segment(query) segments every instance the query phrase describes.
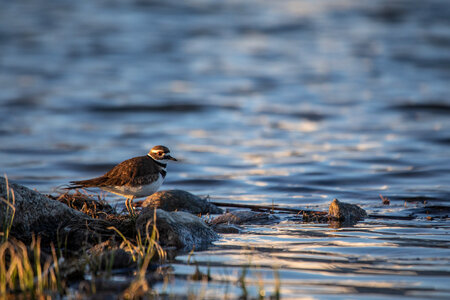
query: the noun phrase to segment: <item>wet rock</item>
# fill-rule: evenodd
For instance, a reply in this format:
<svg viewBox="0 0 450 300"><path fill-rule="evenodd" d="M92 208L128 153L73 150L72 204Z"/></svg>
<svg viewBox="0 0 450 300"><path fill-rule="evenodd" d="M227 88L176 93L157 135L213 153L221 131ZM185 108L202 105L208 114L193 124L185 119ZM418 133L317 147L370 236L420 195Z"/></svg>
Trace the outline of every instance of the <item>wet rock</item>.
<svg viewBox="0 0 450 300"><path fill-rule="evenodd" d="M450 206L440 205L430 205L420 208L416 208L408 210L414 213L417 214L433 215L435 217L444 216L448 216L450 213Z"/></svg>
<svg viewBox="0 0 450 300"><path fill-rule="evenodd" d="M33 235L41 237L43 246L52 242L55 245L62 241L67 249L72 250L79 250L84 246L96 243L100 240L104 240L104 236L110 236L112 231L108 229L110 223L102 220L94 219L58 201L53 200L35 191L29 189L19 184L9 183L9 191L7 191L6 180L0 176L0 201L0 216L2 220L13 218L11 230L11 235L20 240L26 243L31 242ZM14 206L15 210L13 216L11 206L6 203L12 204L13 200L11 189L14 194ZM0 222L0 227L6 223Z"/></svg>
<svg viewBox="0 0 450 300"><path fill-rule="evenodd" d="M9 182L9 191L7 191L6 180L0 176L0 198L5 201L0 201L0 215L3 217L12 217L11 208L4 202L9 201L12 205L12 196L11 189L14 193L14 205L15 209L12 227L12 231L21 234L16 236L24 240L31 239L32 234L46 236L55 234L62 224L66 224L70 221L77 221L83 223L88 219L85 215L59 202L54 201L35 191L29 189L21 185Z"/></svg>
<svg viewBox="0 0 450 300"><path fill-rule="evenodd" d="M425 218L428 220L441 219L445 219L449 218L450 212L450 206L448 206L436 204L437 205L428 205L421 207L416 207L408 209L402 212L409 214L406 216L399 216L401 217L405 217L409 216L410 218L408 219L421 218Z"/></svg>
<svg viewBox="0 0 450 300"><path fill-rule="evenodd" d="M178 249L191 250L195 245L195 249L200 249L205 247L210 244L213 240L217 239L218 235L210 228L198 217L189 213L180 211L178 212L167 212L161 209L156 209L156 224L159 234L159 241L162 246L169 247L174 247ZM144 207L136 220L136 228L140 231L142 236L146 236L146 228L148 223L153 224L154 212L154 208L150 207ZM153 228L149 225L149 232Z"/></svg>
<svg viewBox="0 0 450 300"><path fill-rule="evenodd" d="M334 199L329 207L329 216L333 218L338 221L343 221L351 223L356 221L363 220L367 215L366 211L358 206L352 204L341 202L337 199Z"/></svg>
<svg viewBox="0 0 450 300"><path fill-rule="evenodd" d="M235 224L240 225L247 224L245 225L260 224L270 224L275 223L280 219L276 215L270 214L263 212L258 212L252 211L243 210L239 211L233 211L219 216L215 218L210 223L214 225L221 224Z"/></svg>
<svg viewBox="0 0 450 300"><path fill-rule="evenodd" d="M241 230L238 226L230 224L221 223L212 226L213 230L218 233L227 234L240 233L241 231Z"/></svg>
<svg viewBox="0 0 450 300"><path fill-rule="evenodd" d="M85 259L64 259L59 263L60 275L63 279L64 278L69 281L78 281L84 279L84 274L86 270L86 263Z"/></svg>
<svg viewBox="0 0 450 300"><path fill-rule="evenodd" d="M98 268L95 270L105 270L112 269L110 270L121 269L127 269L135 267L136 263L134 262L131 254L122 249L113 249L101 253L96 257L98 258L96 266ZM90 268L94 271L94 268Z"/></svg>
<svg viewBox="0 0 450 300"><path fill-rule="evenodd" d="M194 214L221 214L223 211L215 205L210 203L204 199L185 191L181 190L169 190L165 191L162 191L155 193L150 196L146 198L142 205L144 207L158 208L162 209L166 211L183 211L188 212Z"/></svg>
<svg viewBox="0 0 450 300"><path fill-rule="evenodd" d="M132 255L119 247L112 239L107 241L103 242L96 245L87 251L89 255L89 261L90 269L94 271L120 269L124 269L133 267L137 264L133 260Z"/></svg>

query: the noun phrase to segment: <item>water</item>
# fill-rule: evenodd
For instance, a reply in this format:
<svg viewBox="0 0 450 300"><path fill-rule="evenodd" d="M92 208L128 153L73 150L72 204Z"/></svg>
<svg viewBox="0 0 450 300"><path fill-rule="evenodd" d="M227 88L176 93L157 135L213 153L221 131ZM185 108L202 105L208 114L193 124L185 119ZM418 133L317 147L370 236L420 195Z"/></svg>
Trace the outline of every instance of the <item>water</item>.
<svg viewBox="0 0 450 300"><path fill-rule="evenodd" d="M70 181L98 176L120 161L146 153L154 144L168 145L180 162L170 166L164 189L179 188L220 201L325 209L333 198L360 205L371 213L406 215L427 206L441 207L440 216L448 214L450 190L450 105L448 84L450 77L450 5L445 1L209 1L57 1L3 1L0 17L0 170L12 180L46 193ZM262 282L267 297L273 290L279 273L282 298L328 299L449 298L448 278L450 274L449 227L448 218L426 219L426 208L413 221L402 221L369 219L353 227L337 229L317 224L304 224L287 216L279 225L246 227L246 235L225 235L208 251L195 253L188 266L187 256L179 256L173 267L177 278L167 286L157 285L157 290L183 294L190 291L214 298L225 293L232 297L243 294L243 289L235 282L249 262L247 293L256 298ZM213 279L208 285L183 279L182 275L193 273L193 258L202 270L210 269ZM391 200L391 206L382 206L379 193ZM119 197L107 195L111 201L123 201Z"/></svg>

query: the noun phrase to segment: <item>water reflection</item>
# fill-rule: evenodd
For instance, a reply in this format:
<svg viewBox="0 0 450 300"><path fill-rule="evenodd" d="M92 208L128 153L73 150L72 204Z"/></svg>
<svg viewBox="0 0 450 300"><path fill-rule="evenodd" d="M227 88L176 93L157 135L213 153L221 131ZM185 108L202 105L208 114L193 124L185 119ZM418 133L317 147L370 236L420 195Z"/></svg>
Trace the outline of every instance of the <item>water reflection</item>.
<svg viewBox="0 0 450 300"><path fill-rule="evenodd" d="M180 274L190 274L190 269L185 267L185 261L189 258L192 264L201 266L205 272L209 269L213 277L213 281L229 283L237 296L241 293L234 283L239 281L239 276L245 268L250 268L247 284L257 290L258 284L255 273L261 273L270 291L274 282L274 274L278 271L281 278L283 295L287 297L296 297L299 291L307 291L319 298L326 294L333 295L343 294L348 296L352 294L365 293L369 290L381 296L396 294L405 295L428 292L430 297L439 297L439 292L434 296L432 290L446 290L443 280L448 274L448 268L443 266L435 268L436 263L446 261L445 256L449 254L448 250L442 251L432 245L448 245L448 240L441 235L438 228L432 227L425 229L420 225L410 229L385 223L359 225L353 229L327 229L322 225L301 224L285 221L276 226L248 226L246 235L230 235L216 243L216 248L189 256L180 256L176 259L180 264L175 266L175 271ZM422 245L418 248L414 241L418 232L436 240L432 243L422 241ZM215 285L209 285L213 290Z"/></svg>
<svg viewBox="0 0 450 300"><path fill-rule="evenodd" d="M96 1L54 2L40 0L4 2L0 15L0 168L12 180L47 193L69 181L99 175L117 163L131 157L145 154L155 144L169 145L181 162L170 166L164 189L179 188L222 201L325 209L333 198L356 203L373 213L407 215L412 212L420 216L413 221L384 222L369 220L345 230L288 221L275 226L249 227L245 235L227 235L210 250L194 255L204 271L210 263L214 279L205 290L203 283L188 283L179 278L169 288L184 295L190 289L202 290L213 299L215 290L239 296L243 289L235 284L249 255L257 269L249 272L249 294L257 295L260 289L256 274L261 274L267 294L273 293L275 269L281 277L283 299L313 294L315 299L374 297L446 298L450 293L446 285L448 274L448 226L445 219L427 221L424 206L442 207L441 217L448 211L450 173L449 138L448 62L450 41L448 19L450 7L445 0L415 1L266 1L252 0L240 2L192 1L133 1L124 3L108 0ZM175 266L175 274L187 274L193 270L182 255ZM379 193L391 200L391 206L380 205ZM114 195L107 195L110 201L118 200Z"/></svg>

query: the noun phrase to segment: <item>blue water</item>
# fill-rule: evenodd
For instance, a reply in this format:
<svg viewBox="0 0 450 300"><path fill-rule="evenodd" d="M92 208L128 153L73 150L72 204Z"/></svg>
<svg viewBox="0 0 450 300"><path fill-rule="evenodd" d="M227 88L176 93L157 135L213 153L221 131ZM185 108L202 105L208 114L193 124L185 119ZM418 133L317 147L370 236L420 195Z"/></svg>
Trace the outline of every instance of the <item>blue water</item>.
<svg viewBox="0 0 450 300"><path fill-rule="evenodd" d="M360 205L371 213L405 215L428 206L439 206L443 215L448 214L450 194L450 88L450 4L446 1L223 1L60 1L2 1L0 15L0 169L12 180L45 193L53 192L70 181L98 176L122 160L147 153L153 145L165 144L180 161L171 165L163 189L179 188L220 201L326 209L333 198ZM253 264L249 294L255 296L259 293L258 276L264 279L266 288L273 286L273 277L278 269L283 298L344 299L383 299L393 297L443 299L450 297L448 278L450 274L449 227L448 218L426 219L425 209L412 221L367 220L352 228L334 229L323 225L303 224L287 219L278 225L250 227L245 235L225 235L208 251L195 253L195 260L205 268L214 262L218 265L212 271L214 281L207 284L206 293L228 292L231 298L243 292L235 280L251 255ZM200 284L177 279L168 287L156 288L182 294ZM185 257L180 256L174 268L176 275L190 270ZM382 206L379 193L391 200L391 206ZM109 201L124 201L119 196L107 195Z"/></svg>

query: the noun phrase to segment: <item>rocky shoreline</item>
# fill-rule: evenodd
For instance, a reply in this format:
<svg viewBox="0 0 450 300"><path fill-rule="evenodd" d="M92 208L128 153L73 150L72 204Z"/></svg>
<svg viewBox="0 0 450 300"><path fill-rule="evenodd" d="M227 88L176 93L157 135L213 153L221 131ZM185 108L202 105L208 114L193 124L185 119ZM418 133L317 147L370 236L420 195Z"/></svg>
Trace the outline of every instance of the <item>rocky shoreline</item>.
<svg viewBox="0 0 450 300"><path fill-rule="evenodd" d="M242 232L243 225L276 224L281 220L276 214L267 211L235 210L226 212L208 201L185 191L178 190L162 191L149 196L133 216L118 212L106 202L81 192L67 193L55 196L41 194L16 183L8 183L4 178L0 178L0 213L2 220L2 232L8 232L9 243L21 243L26 246L29 252L35 251L37 239L42 254L41 259L54 257L54 264L59 261L59 275L67 285L82 285L88 274L125 274L131 279L119 289L124 292L139 280L140 288L164 279L165 273L163 266L179 253L205 249L222 234ZM368 215L364 210L355 205L343 203L335 199L330 206L329 213L322 212L303 214L303 222L339 222L339 227L343 224L354 224ZM96 291L112 288L106 277L99 276L95 281ZM55 260L55 252L61 255Z"/></svg>

